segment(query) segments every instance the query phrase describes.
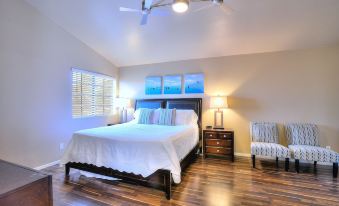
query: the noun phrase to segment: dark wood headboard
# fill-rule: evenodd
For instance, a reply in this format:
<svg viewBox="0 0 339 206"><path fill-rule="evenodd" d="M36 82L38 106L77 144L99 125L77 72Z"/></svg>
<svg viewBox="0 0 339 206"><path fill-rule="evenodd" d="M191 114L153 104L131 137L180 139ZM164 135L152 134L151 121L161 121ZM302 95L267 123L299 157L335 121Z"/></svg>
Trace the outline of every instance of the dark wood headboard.
<svg viewBox="0 0 339 206"><path fill-rule="evenodd" d="M175 99L142 99L136 100L135 105L135 109L144 108L148 108L152 109L163 108L174 109L172 108L179 109L183 109L188 110L190 109L195 111L198 117L198 125L201 130L202 126L202 98L177 98Z"/></svg>

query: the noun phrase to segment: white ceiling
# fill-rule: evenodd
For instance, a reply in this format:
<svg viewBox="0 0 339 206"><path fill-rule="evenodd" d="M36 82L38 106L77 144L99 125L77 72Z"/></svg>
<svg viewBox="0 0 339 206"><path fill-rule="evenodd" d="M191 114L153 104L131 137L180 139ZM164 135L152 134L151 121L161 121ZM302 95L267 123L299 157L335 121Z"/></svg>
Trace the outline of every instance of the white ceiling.
<svg viewBox="0 0 339 206"><path fill-rule="evenodd" d="M221 9L215 8L195 13L191 12L180 14L172 13L168 16L150 16L148 26L139 26L140 15L132 13L123 13L118 11L120 6L135 8L140 8L142 0L26 0L44 14L117 66L127 66L180 60L265 52L309 48L332 44L339 42L339 0L224 0L229 5L236 11L230 15L225 14ZM190 7L191 11L205 5L207 3L191 3Z"/></svg>

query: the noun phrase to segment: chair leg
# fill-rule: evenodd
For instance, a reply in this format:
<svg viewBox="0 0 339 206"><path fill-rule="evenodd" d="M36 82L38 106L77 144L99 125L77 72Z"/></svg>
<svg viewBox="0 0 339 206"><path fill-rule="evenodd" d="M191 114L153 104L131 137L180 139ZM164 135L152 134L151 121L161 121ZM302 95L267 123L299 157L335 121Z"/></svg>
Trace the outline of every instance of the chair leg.
<svg viewBox="0 0 339 206"><path fill-rule="evenodd" d="M336 178L337 178L338 174L338 163L333 163L333 177Z"/></svg>
<svg viewBox="0 0 339 206"><path fill-rule="evenodd" d="M289 169L289 158L285 158L285 171L288 171Z"/></svg>
<svg viewBox="0 0 339 206"><path fill-rule="evenodd" d="M255 155L252 155L252 165L254 169L255 167Z"/></svg>
<svg viewBox="0 0 339 206"><path fill-rule="evenodd" d="M299 173L299 159L296 159L295 162L295 168L297 173Z"/></svg>
<svg viewBox="0 0 339 206"><path fill-rule="evenodd" d="M279 168L279 160L277 156L276 159L276 167Z"/></svg>
<svg viewBox="0 0 339 206"><path fill-rule="evenodd" d="M317 161L314 161L314 167L315 169L317 165Z"/></svg>

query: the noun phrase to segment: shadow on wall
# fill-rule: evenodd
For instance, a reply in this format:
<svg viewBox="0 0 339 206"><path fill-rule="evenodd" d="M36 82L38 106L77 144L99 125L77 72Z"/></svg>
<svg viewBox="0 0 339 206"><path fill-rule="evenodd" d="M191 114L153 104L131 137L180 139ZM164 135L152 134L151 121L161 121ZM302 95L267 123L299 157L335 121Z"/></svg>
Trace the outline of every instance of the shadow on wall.
<svg viewBox="0 0 339 206"><path fill-rule="evenodd" d="M337 129L323 125L319 125L318 123L318 125L320 132L320 145L325 147L326 146L331 146L331 149L337 152L339 152L339 149L337 145L332 145L330 144L331 140L330 139L334 137L335 138L338 140L335 142L339 142L339 133L338 129Z"/></svg>
<svg viewBox="0 0 339 206"><path fill-rule="evenodd" d="M337 145L331 145L331 137L335 137L339 140L339 131L335 128L319 124L315 122L297 121L291 121L281 122L268 119L251 117L250 112L256 112L260 111L260 107L255 100L252 100L244 98L230 97L229 100L229 104L232 109L237 115L241 116L243 120L247 123L248 127L248 133L249 131L250 122L253 121L274 122L278 124L279 136L279 143L285 146L288 146L288 141L286 135L285 127L284 125L288 123L310 123L315 124L319 127L320 133L319 140L322 147L330 146L333 151L339 152L339 148L337 148ZM240 133L245 134L243 135L250 136L246 132L247 130Z"/></svg>
<svg viewBox="0 0 339 206"><path fill-rule="evenodd" d="M226 99L228 99L228 104L230 108L239 114L245 112L259 112L260 110L260 106L256 100L254 99L239 97L234 96L230 96Z"/></svg>

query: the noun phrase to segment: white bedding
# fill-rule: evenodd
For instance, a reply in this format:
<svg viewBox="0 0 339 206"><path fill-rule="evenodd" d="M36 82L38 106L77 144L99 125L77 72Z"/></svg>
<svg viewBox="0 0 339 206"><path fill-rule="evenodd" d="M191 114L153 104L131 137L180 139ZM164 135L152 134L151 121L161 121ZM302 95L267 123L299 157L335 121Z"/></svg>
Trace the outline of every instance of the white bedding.
<svg viewBox="0 0 339 206"><path fill-rule="evenodd" d="M194 147L197 143L199 138L199 131L197 125L182 125L176 126L150 125L138 124L134 121L129 123L121 124L108 127L101 127L92 129L82 130L74 133L71 141L66 149L64 154L61 160L61 164L65 164L68 162L78 162L92 164L100 167L103 166L121 171L137 174L141 174L145 178L159 169L170 169L175 183L181 183L181 175L180 160L186 156Z"/></svg>

